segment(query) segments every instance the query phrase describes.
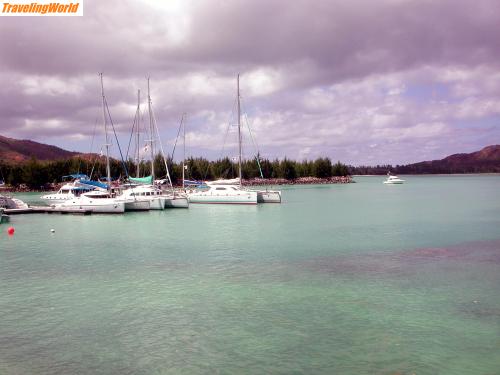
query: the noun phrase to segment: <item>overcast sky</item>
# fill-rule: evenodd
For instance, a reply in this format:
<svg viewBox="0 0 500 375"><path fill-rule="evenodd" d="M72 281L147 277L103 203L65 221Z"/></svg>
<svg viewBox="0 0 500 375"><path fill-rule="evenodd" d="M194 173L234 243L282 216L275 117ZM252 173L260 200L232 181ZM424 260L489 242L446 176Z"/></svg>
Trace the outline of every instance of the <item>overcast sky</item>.
<svg viewBox="0 0 500 375"><path fill-rule="evenodd" d="M500 143L500 0L345 0L341 1L283 0L202 0L194 1L84 0L84 17L0 17L0 134L15 138L30 139L77 151L98 151L103 143L98 72L103 72L106 96L122 147L126 150L137 101L137 89L146 92L146 76L151 76L151 96L165 151L171 152L182 113L187 113L187 154L212 158L236 155L235 99L237 73L241 74L241 93L244 110L261 156L272 158L312 159L322 155L354 165L387 163L398 164L440 158L453 153L475 151L487 145ZM255 153L245 122L244 153L250 159ZM92 142L95 121L98 137Z"/></svg>

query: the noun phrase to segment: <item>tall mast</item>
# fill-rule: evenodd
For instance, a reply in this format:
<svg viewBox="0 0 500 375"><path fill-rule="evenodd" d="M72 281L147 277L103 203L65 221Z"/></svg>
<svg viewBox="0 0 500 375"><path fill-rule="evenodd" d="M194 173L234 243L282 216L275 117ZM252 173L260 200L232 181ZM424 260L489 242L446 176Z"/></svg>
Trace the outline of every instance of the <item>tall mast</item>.
<svg viewBox="0 0 500 375"><path fill-rule="evenodd" d="M107 127L106 114L106 104L103 86L103 73L99 73L100 77L101 87L102 103L103 117L103 121L105 133L105 137L106 157L106 163L107 179L108 189L110 192L111 188L111 176L110 167L109 152L109 148L110 144L109 143Z"/></svg>
<svg viewBox="0 0 500 375"><path fill-rule="evenodd" d="M140 89L138 89L138 94L137 115L137 129L136 140L137 154L136 159L137 163L136 168L136 177L139 178L140 176L140 114Z"/></svg>
<svg viewBox="0 0 500 375"><path fill-rule="evenodd" d="M182 171L182 184L183 190L185 187L185 153L186 149L185 134L185 125L184 118L185 114L184 113L181 119L181 120L183 127L183 152Z"/></svg>
<svg viewBox="0 0 500 375"><path fill-rule="evenodd" d="M239 79L239 73L237 76L237 99L238 105L237 103L238 109L238 132L239 154L239 182L240 188L242 185L242 149L241 128L241 123L240 119L241 115L240 100Z"/></svg>
<svg viewBox="0 0 500 375"><path fill-rule="evenodd" d="M150 134L151 140L150 138L151 158L151 174L153 185L154 183L155 178L154 169L154 159L153 140L154 128L151 104L150 90L149 77L147 78L148 94L148 108L149 116L150 130Z"/></svg>

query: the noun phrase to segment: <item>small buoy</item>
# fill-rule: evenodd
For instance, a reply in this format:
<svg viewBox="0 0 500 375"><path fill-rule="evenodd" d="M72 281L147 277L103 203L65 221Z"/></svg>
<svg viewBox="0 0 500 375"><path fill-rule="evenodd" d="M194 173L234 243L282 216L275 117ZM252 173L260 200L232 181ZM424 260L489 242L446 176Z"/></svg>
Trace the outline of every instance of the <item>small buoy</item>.
<svg viewBox="0 0 500 375"><path fill-rule="evenodd" d="M7 230L7 232L9 235L13 235L15 231L14 227L9 227Z"/></svg>
<svg viewBox="0 0 500 375"><path fill-rule="evenodd" d="M51 233L55 233L55 229L51 229L51 231L50 229Z"/></svg>

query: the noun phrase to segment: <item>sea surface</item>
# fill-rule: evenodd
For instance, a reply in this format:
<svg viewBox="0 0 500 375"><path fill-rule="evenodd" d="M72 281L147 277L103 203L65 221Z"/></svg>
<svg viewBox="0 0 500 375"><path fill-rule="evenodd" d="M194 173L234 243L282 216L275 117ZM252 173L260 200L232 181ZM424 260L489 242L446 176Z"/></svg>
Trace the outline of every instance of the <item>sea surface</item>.
<svg viewBox="0 0 500 375"><path fill-rule="evenodd" d="M283 186L283 203L252 207L192 205L188 210L155 211L112 216L39 214L12 216L10 224L0 225L0 374L137 374L344 374L489 375L500 374L500 176L405 176L406 184L397 186L382 185L383 177L355 177L352 185ZM21 198L32 203L39 202L38 194L17 194ZM15 227L15 235L7 236L7 226Z"/></svg>

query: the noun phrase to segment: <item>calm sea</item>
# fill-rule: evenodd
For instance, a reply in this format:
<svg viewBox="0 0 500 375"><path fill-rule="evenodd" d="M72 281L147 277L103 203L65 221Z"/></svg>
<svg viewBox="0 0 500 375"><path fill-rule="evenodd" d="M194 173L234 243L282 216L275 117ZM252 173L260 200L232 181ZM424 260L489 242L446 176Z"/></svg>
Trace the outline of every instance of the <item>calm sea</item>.
<svg viewBox="0 0 500 375"><path fill-rule="evenodd" d="M398 187L382 185L383 177L355 177L356 184L283 187L283 204L251 207L192 205L190 209L108 216L34 215L12 216L10 224L0 226L0 374L418 374L456 374L487 375L500 374L500 176L405 176L407 183ZM35 204L39 198L35 193L18 196ZM8 225L16 227L14 237L6 234Z"/></svg>

